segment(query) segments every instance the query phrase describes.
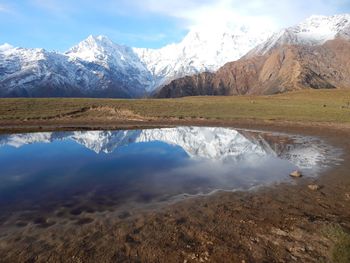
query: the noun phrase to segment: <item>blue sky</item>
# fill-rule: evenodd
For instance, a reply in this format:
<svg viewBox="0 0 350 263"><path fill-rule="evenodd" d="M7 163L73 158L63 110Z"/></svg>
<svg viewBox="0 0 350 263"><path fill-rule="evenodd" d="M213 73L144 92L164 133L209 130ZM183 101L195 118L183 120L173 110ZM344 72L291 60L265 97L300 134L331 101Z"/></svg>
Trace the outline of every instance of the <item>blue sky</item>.
<svg viewBox="0 0 350 263"><path fill-rule="evenodd" d="M167 44L180 41L191 28L198 26L215 25L220 26L226 23L242 23L242 21L253 21L258 26L265 25L271 27L278 28L294 24L313 14L330 15L340 13L350 13L350 0L216 0L102 0L98 1L88 0L0 0L0 43L8 43L15 46L28 47L43 47L49 50L64 51L84 39L89 35L106 35L117 43L133 46L157 48Z"/></svg>

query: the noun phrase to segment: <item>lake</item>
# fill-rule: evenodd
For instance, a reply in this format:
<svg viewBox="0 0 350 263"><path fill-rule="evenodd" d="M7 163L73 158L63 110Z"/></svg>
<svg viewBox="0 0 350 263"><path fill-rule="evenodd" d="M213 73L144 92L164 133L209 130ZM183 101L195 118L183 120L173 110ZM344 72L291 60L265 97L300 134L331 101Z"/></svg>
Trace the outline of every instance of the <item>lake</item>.
<svg viewBox="0 0 350 263"><path fill-rule="evenodd" d="M15 226L22 227L29 225L48 227L55 223L59 217L67 217L71 220L79 220L81 215L121 209L122 216L134 208L154 207L194 196L211 194L217 191L250 191L263 186L275 186L281 183L295 183L296 179L292 179L289 174L298 169L306 177L316 177L331 166L337 163L338 150L316 138L278 133L209 127L178 127L173 128L135 130L101 131L50 132L4 135L0 136L0 205L1 213L0 222L3 227Z"/></svg>

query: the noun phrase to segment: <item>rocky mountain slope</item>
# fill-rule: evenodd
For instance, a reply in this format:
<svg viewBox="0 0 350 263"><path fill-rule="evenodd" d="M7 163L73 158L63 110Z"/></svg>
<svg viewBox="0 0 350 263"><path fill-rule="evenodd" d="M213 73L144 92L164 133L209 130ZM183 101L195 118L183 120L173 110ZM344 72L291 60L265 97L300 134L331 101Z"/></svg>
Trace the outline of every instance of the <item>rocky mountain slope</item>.
<svg viewBox="0 0 350 263"><path fill-rule="evenodd" d="M268 39L251 50L245 57L252 57L258 55L264 55L284 45L300 45L313 46L322 45L326 42L337 38L350 39L350 14L342 14L344 15L326 16L312 16L299 24L282 30L272 35Z"/></svg>
<svg viewBox="0 0 350 263"><path fill-rule="evenodd" d="M214 74L205 73L175 80L157 92L156 97L178 97L200 95L263 95L310 88L318 89L329 88L350 88L350 66L349 62L350 56L350 38L350 16L345 15L326 18L321 16L322 24L319 17L313 17L293 29L288 29L289 34L279 38L271 38L239 60L225 65ZM324 26L325 22L330 23L329 28L325 31ZM272 45L271 39L275 40ZM294 36L289 32L294 32Z"/></svg>

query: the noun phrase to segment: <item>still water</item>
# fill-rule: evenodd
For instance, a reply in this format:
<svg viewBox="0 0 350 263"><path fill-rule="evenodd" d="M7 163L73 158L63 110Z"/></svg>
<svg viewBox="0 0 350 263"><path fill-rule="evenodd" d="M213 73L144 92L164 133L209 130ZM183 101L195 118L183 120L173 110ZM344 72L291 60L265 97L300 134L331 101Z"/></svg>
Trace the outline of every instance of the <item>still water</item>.
<svg viewBox="0 0 350 263"><path fill-rule="evenodd" d="M83 212L92 212L119 206L144 206L173 201L193 195L207 194L220 190L248 190L263 186L276 185L282 182L294 182L288 175L295 170L300 170L306 176L316 176L336 162L337 150L316 138L265 132L229 129L225 128L180 127L174 128L115 131L98 131L52 132L5 135L0 135L0 195L1 223L5 222L12 214L42 211L57 213L64 208L69 208L72 215L78 215Z"/></svg>

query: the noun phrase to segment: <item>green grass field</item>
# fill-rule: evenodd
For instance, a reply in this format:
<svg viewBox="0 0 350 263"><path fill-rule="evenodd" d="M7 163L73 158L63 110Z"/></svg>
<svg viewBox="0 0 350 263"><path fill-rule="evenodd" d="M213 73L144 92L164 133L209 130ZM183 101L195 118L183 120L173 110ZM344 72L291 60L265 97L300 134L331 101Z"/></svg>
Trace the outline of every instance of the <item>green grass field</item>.
<svg viewBox="0 0 350 263"><path fill-rule="evenodd" d="M147 99L133 100L109 99L0 99L0 121L8 121L28 119L40 119L53 118L81 112L81 114L76 114L78 119L83 119L88 117L89 111L84 112L84 109L105 106L115 109L119 109L129 110L136 114L147 117L154 117L167 118L174 117L182 119L185 118L203 118L208 119L231 120L249 119L266 120L300 121L305 122L323 122L346 123L350 123L350 91L340 90L309 90L271 96L248 96L226 97L190 97L178 99ZM103 110L100 115L95 117L103 120L104 116Z"/></svg>

